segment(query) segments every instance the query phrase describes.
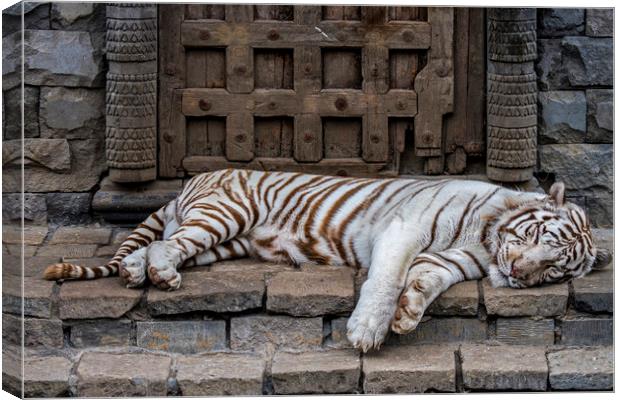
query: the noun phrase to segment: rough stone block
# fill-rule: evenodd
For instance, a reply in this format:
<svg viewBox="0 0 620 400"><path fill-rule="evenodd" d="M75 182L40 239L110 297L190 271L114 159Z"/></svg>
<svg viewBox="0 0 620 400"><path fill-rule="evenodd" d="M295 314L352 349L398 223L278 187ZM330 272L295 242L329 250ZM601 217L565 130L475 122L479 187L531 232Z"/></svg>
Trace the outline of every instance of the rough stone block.
<svg viewBox="0 0 620 400"><path fill-rule="evenodd" d="M95 34L86 32L51 30L25 30L24 35L25 71L25 84L39 86L72 86L99 87L103 86L104 70L103 50L104 44L104 36L103 32ZM21 31L3 38L3 85L5 90L20 84L21 46Z"/></svg>
<svg viewBox="0 0 620 400"><path fill-rule="evenodd" d="M142 295L142 290L125 288L121 280L117 277L111 277L94 280L84 281L67 281L62 284L59 297L59 311L61 319L119 318L134 307L139 301Z"/></svg>
<svg viewBox="0 0 620 400"><path fill-rule="evenodd" d="M216 321L167 321L137 322L137 345L151 350L159 350L180 353L193 353L222 350L226 348L226 322L222 320Z"/></svg>
<svg viewBox="0 0 620 400"><path fill-rule="evenodd" d="M285 313L296 316L314 316L352 312L354 305L354 292L353 275L351 269L342 267L343 268L313 272L281 272L269 279L267 285L267 307L269 311Z"/></svg>
<svg viewBox="0 0 620 400"><path fill-rule="evenodd" d="M555 336L554 331L554 319L515 318L498 318L496 322L496 340L503 343L515 345L553 345Z"/></svg>
<svg viewBox="0 0 620 400"><path fill-rule="evenodd" d="M351 344L347 338L347 328L346 326L348 321L348 317L342 317L340 318L336 318L331 320L331 336L329 340L325 343L327 347L340 348L352 348Z"/></svg>
<svg viewBox="0 0 620 400"><path fill-rule="evenodd" d="M24 345L27 347L52 348L59 348L63 347L63 336L62 321L54 319L49 319L29 318L27 317L23 319ZM8 342L21 346L22 344L22 317L3 313L2 316L2 338Z"/></svg>
<svg viewBox="0 0 620 400"><path fill-rule="evenodd" d="M2 225L2 242L8 244L20 244L24 243L26 245L40 245L46 237L48 230L48 226L24 226L22 230L22 227L18 225ZM23 230L23 241L22 238L22 232Z"/></svg>
<svg viewBox="0 0 620 400"><path fill-rule="evenodd" d="M114 320L96 319L98 320L74 321L70 322L70 340L73 346L78 348L104 346L126 346L131 345L132 327L132 323L129 319Z"/></svg>
<svg viewBox="0 0 620 400"><path fill-rule="evenodd" d="M539 146L540 172L554 173L557 181L564 182L568 190L582 190L595 186L612 191L613 173L613 145L609 144L554 144Z"/></svg>
<svg viewBox="0 0 620 400"><path fill-rule="evenodd" d="M75 31L94 31L105 32L106 28L105 21L105 4L85 3L52 3L50 16L52 29Z"/></svg>
<svg viewBox="0 0 620 400"><path fill-rule="evenodd" d="M87 352L81 356L77 370L78 381L77 386L77 395L81 397L100 397L165 396L167 392L167 381L170 373L171 361L169 357L165 356L146 354L118 354L96 353Z"/></svg>
<svg viewBox="0 0 620 400"><path fill-rule="evenodd" d="M510 317L515 316L551 316L560 315L564 313L566 309L568 298L568 284L556 284L547 286L521 289L505 288L493 288L489 282L488 278L483 279L483 291L485 304L488 314Z"/></svg>
<svg viewBox="0 0 620 400"><path fill-rule="evenodd" d="M91 221L90 211L91 193L46 193L46 199L48 211L48 216L50 223L62 225L79 224L87 223Z"/></svg>
<svg viewBox="0 0 620 400"><path fill-rule="evenodd" d="M39 87L25 86L23 93L20 86L3 93L5 122L4 139L21 139L22 135L21 106L23 94L24 116L25 114L23 131L24 137L28 138L39 137L39 126L38 122L39 108Z"/></svg>
<svg viewBox="0 0 620 400"><path fill-rule="evenodd" d="M26 161L29 166L25 169L24 178L24 192L49 192L53 191L74 192L87 192L99 183L101 173L107 169L105 160L104 137L98 137L90 139L68 141L64 139L25 139L24 147L27 147ZM3 191L8 192L19 192L21 188L21 176L15 171L19 166L17 162L21 153L21 145L18 141L4 141L3 154L11 152L7 159L13 160L5 165L3 169Z"/></svg>
<svg viewBox="0 0 620 400"><path fill-rule="evenodd" d="M579 143L583 142L586 132L586 97L583 91L567 91L558 91L540 92L538 96L539 116L538 130L539 134L539 142L542 144L557 143Z"/></svg>
<svg viewBox="0 0 620 400"><path fill-rule="evenodd" d="M595 228L591 230L593 237L595 246L597 247L606 249L613 253L614 243L614 234L613 229L599 229Z"/></svg>
<svg viewBox="0 0 620 400"><path fill-rule="evenodd" d="M54 232L49 244L53 245L58 244L106 244L110 241L111 233L111 229L109 228L86 226L76 226L70 227L60 227Z"/></svg>
<svg viewBox="0 0 620 400"><path fill-rule="evenodd" d="M600 271L595 271L590 273L584 277L576 279L572 282L574 290L574 301L576 309L587 312L613 312L613 270L608 269Z"/></svg>
<svg viewBox="0 0 620 400"><path fill-rule="evenodd" d="M613 376L614 370L613 347L600 347L597 348L569 349L551 352L547 356L549 363L549 381L552 389L557 390L613 390Z"/></svg>
<svg viewBox="0 0 620 400"><path fill-rule="evenodd" d="M86 139L98 136L103 138L105 134L105 91L101 89L71 88L60 87L43 87L41 90L39 116L40 133L42 138ZM71 110L70 114L66 110Z"/></svg>
<svg viewBox="0 0 620 400"><path fill-rule="evenodd" d="M5 255L2 260L3 274L19 276L23 275L27 277L41 277L44 270L49 264L56 263L61 261L61 257L34 257L26 255L24 257L24 264L22 269L22 260L21 256Z"/></svg>
<svg viewBox="0 0 620 400"><path fill-rule="evenodd" d="M561 39L538 39L537 44L538 56L535 67L538 77L538 83L541 90L548 90L567 89L571 88L565 66L563 64Z"/></svg>
<svg viewBox="0 0 620 400"><path fill-rule="evenodd" d="M613 85L613 38L595 38L570 36L562 39L562 52L563 62L566 68L568 79L572 87L592 86L609 86Z"/></svg>
<svg viewBox="0 0 620 400"><path fill-rule="evenodd" d="M58 397L68 397L70 372L73 362L63 357L52 356L48 357L26 357L24 368L24 391L25 397L43 397L47 398Z"/></svg>
<svg viewBox="0 0 620 400"><path fill-rule="evenodd" d="M538 24L537 29L539 37L561 37L571 35L582 35L584 31L584 15L585 13L583 9L557 8L552 8L548 9L538 9Z"/></svg>
<svg viewBox="0 0 620 400"><path fill-rule="evenodd" d="M232 318L230 322L230 345L232 350L271 350L281 348L288 348L296 350L312 349L321 345L323 336L323 327L322 318L296 318L285 316L256 315Z"/></svg>
<svg viewBox="0 0 620 400"><path fill-rule="evenodd" d="M22 385L23 380L22 369L23 349L19 346L12 345L8 343L3 343L2 348L2 390L10 393L19 398L23 398Z"/></svg>
<svg viewBox="0 0 620 400"><path fill-rule="evenodd" d="M24 277L23 286L23 298L21 289L22 285L21 277L10 275L4 275L2 284L3 288L2 293L2 297L3 311L15 314L21 314L23 302L24 315L29 316L47 318L51 317L51 298L54 286L57 284L51 281L45 281L38 277Z"/></svg>
<svg viewBox="0 0 620 400"><path fill-rule="evenodd" d="M78 245L80 246L63 244L61 245L47 245L39 247L35 254L38 257L59 257L67 259L75 259L93 257L98 246L94 244Z"/></svg>
<svg viewBox="0 0 620 400"><path fill-rule="evenodd" d="M358 384L361 371L359 355L356 351L348 350L328 350L330 351L296 353L277 352L274 358L271 371L274 390L275 394L313 394L336 393L355 393L358 389Z"/></svg>
<svg viewBox="0 0 620 400"><path fill-rule="evenodd" d="M47 225L47 206L45 200L45 196L41 194L36 194L24 193L23 200L24 204L22 209L22 194L2 194L2 215L4 223L19 224L23 215L25 223L31 223L35 225Z"/></svg>
<svg viewBox="0 0 620 400"><path fill-rule="evenodd" d="M3 249L6 249L6 254L21 257L23 252L23 256L27 257L31 257L35 255L38 250L39 246L27 245L24 246L15 244L3 244Z"/></svg>
<svg viewBox="0 0 620 400"><path fill-rule="evenodd" d="M454 392L456 388L455 354L456 348L451 346L399 346L397 347L386 347L378 351L366 354L363 360L363 368L364 380L363 384L364 392L368 394L389 393L421 393L430 391L449 392Z"/></svg>
<svg viewBox="0 0 620 400"><path fill-rule="evenodd" d="M587 9L586 14L586 35L593 37L613 37L614 17L612 8L608 8L604 9Z"/></svg>
<svg viewBox="0 0 620 400"><path fill-rule="evenodd" d="M451 342L480 342L487 339L487 326L485 322L474 318L453 318L432 318L428 319L424 318L418 325L414 331L404 335L399 335L392 332L387 340L387 344L427 344Z"/></svg>
<svg viewBox="0 0 620 400"><path fill-rule="evenodd" d="M22 26L22 3L17 3L3 10L2 15L2 36L4 37L15 32L20 32L24 29L50 29L49 13L50 15L49 4L43 3L32 2L30 3L24 3L24 20Z"/></svg>
<svg viewBox="0 0 620 400"><path fill-rule="evenodd" d="M255 272L245 272L241 274L232 272L211 272L205 269L182 273L183 279L181 289L174 291L163 291L151 288L147 296L148 309L154 314L174 314L194 311L237 312L261 307L265 290L263 273Z"/></svg>
<svg viewBox="0 0 620 400"><path fill-rule="evenodd" d="M613 212L614 204L613 193L595 189L593 194L587 196L587 202L586 211L590 220L590 222L594 227L607 228L613 227Z"/></svg>
<svg viewBox="0 0 620 400"><path fill-rule="evenodd" d="M587 103L587 127L586 142L591 143L613 143L613 89L591 89L586 91Z"/></svg>
<svg viewBox="0 0 620 400"><path fill-rule="evenodd" d="M560 319L561 331L561 338L560 343L564 345L583 345L587 346L596 345L611 345L613 342L613 319L608 316L593 316L585 314L571 314L565 316Z"/></svg>
<svg viewBox="0 0 620 400"><path fill-rule="evenodd" d="M456 315L473 316L477 315L479 298L478 287L477 281L467 281L455 284L433 301L426 311L426 314L433 315Z"/></svg>
<svg viewBox="0 0 620 400"><path fill-rule="evenodd" d="M505 390L528 391L546 391L548 370L544 347L512 346L463 345L460 351L462 364L463 382L465 388L471 390Z"/></svg>
<svg viewBox="0 0 620 400"><path fill-rule="evenodd" d="M226 396L261 395L266 362L261 358L253 355L241 354L216 354L214 355L188 356L180 356L177 360L177 380L180 390L184 396Z"/></svg>

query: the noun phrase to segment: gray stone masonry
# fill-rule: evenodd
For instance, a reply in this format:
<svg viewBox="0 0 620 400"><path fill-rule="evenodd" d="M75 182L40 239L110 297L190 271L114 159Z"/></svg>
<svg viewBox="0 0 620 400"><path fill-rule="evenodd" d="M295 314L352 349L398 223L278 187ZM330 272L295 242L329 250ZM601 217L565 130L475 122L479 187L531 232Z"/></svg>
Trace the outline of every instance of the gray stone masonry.
<svg viewBox="0 0 620 400"><path fill-rule="evenodd" d="M587 132L585 141L589 143L613 143L613 89L590 89L586 90L587 102Z"/></svg>
<svg viewBox="0 0 620 400"><path fill-rule="evenodd" d="M599 367L598 361L570 369L572 352L561 357L556 366L544 355L566 350L586 350L593 346L600 347L596 360L612 359L613 321L611 266L570 283L523 290L490 288L487 282L465 282L454 286L436 300L415 331L405 335L390 334L381 350L358 355L345 338L349 312L340 309L341 298L352 298L366 275L344 267L303 265L299 268L247 259L189 268L182 273L185 291L163 292L149 285L142 289L126 289L117 277L88 281L46 282L40 276L46 265L63 260L89 266L104 264L108 257L62 258L61 251L88 248L89 254L120 243L129 231L93 225L84 227L31 227L25 237L38 254L57 254L25 258L25 328L26 358L57 369L58 375L32 375L30 392L43 396L71 395L87 396L272 394L281 393L408 393L428 391L555 390L570 384L577 388L610 388L610 366ZM20 368L11 368L12 363L19 366L21 335L21 257L5 254L3 261L3 337L5 348L4 388L18 394ZM336 281L332 286L348 288L338 296L326 288L304 288L297 294L298 282L311 282L324 274ZM593 232L596 246L613 250L613 230L596 228ZM286 315L292 310L303 310L309 295L324 310L315 317ZM270 289L275 294L285 293L289 303L282 311L267 308ZM17 246L21 232L8 224L4 230L4 246ZM155 371L144 376L138 374L135 367ZM550 369L547 374L541 364L541 358Z"/></svg>
<svg viewBox="0 0 620 400"><path fill-rule="evenodd" d="M540 287L523 289L501 288L493 288L490 284L488 278L483 279L483 290L485 306L488 314L508 317L519 316L553 316L565 314L568 300L568 284L558 284Z"/></svg>
<svg viewBox="0 0 620 400"><path fill-rule="evenodd" d="M420 393L429 391L450 392L456 391L455 353L457 347L445 346L400 346L398 347L388 347L365 355L363 361L363 371L364 379L363 386L364 392L372 394L381 393Z"/></svg>
<svg viewBox="0 0 620 400"><path fill-rule="evenodd" d="M151 350L160 350L178 353L187 353L189 354L222 350L226 349L226 322L222 320L216 321L137 321L137 345Z"/></svg>
<svg viewBox="0 0 620 400"><path fill-rule="evenodd" d="M601 347L597 348L581 349L569 349L550 352L547 357L549 361L549 382L552 389L559 390L613 390L613 353L609 351L609 348Z"/></svg>
<svg viewBox="0 0 620 400"><path fill-rule="evenodd" d="M579 143L583 142L586 135L586 97L583 91L549 91L549 92L539 92L539 122L538 127L539 143L543 144L554 143Z"/></svg>
<svg viewBox="0 0 620 400"><path fill-rule="evenodd" d="M115 354L87 352L81 356L76 372L78 381L77 386L77 395L81 397L102 397L163 396L167 394L167 382L170 371L171 361L170 357L150 354Z"/></svg>
<svg viewBox="0 0 620 400"><path fill-rule="evenodd" d="M588 9L586 12L586 30L585 32L587 36L596 37L613 37L613 29L614 21L612 8L607 8L605 9Z"/></svg>
<svg viewBox="0 0 620 400"><path fill-rule="evenodd" d="M538 12L538 24L537 28L539 37L559 37L571 35L580 35L584 33L585 17L585 10L581 9L558 8L556 9L540 9Z"/></svg>
<svg viewBox="0 0 620 400"><path fill-rule="evenodd" d="M267 310L274 312L284 313L296 316L315 316L327 314L334 314L352 312L354 305L354 292L353 271L349 268L332 268L328 270L301 272L281 272L268 279L267 286Z"/></svg>
<svg viewBox="0 0 620 400"><path fill-rule="evenodd" d="M512 346L463 345L460 350L464 388L472 390L506 390L529 391L544 391L547 387L548 368L544 347Z"/></svg>
<svg viewBox="0 0 620 400"><path fill-rule="evenodd" d="M261 395L265 373L266 361L260 357L243 354L214 354L201 356L182 356L177 359L177 373L176 377L181 394L185 396L230 396Z"/></svg>
<svg viewBox="0 0 620 400"><path fill-rule="evenodd" d="M50 356L52 357L26 358L24 369L24 393L25 397L67 397L69 390L69 378L72 365L71 361L64 357Z"/></svg>
<svg viewBox="0 0 620 400"><path fill-rule="evenodd" d="M349 350L331 350L322 352L294 353L279 352L275 354L271 370L273 385L275 394L310 394L333 393L353 393L357 391L361 370L360 359L357 351Z"/></svg>

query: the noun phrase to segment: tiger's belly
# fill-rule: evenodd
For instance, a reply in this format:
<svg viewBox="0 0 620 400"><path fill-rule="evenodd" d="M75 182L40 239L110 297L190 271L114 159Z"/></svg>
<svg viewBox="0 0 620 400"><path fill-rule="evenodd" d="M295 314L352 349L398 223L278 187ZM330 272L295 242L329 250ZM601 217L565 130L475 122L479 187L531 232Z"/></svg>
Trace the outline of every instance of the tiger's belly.
<svg viewBox="0 0 620 400"><path fill-rule="evenodd" d="M277 231L271 227L256 227L248 236L251 242L255 256L266 261L298 265L304 263L312 263L336 265L345 265L347 262L330 250L330 245L323 240L315 238L300 238L286 231Z"/></svg>

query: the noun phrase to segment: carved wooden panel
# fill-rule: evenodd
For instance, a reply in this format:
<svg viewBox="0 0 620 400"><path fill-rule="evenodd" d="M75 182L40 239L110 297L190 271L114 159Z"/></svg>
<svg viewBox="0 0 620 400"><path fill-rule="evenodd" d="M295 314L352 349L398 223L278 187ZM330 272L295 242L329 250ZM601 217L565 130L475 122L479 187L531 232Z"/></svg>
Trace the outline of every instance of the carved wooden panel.
<svg viewBox="0 0 620 400"><path fill-rule="evenodd" d="M410 7L198 5L159 5L160 49L160 127L159 174L163 177L181 176L230 166L276 170L301 170L307 172L353 175L397 174L406 134L416 135L415 145L421 156L435 156L442 148L442 115L451 112L453 91L453 8L414 8Z"/></svg>

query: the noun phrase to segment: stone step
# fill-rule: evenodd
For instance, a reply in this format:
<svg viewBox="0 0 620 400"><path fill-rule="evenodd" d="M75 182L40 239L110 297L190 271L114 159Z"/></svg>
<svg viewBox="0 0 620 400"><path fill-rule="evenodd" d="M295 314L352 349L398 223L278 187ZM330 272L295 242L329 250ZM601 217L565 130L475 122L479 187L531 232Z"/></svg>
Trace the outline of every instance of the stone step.
<svg viewBox="0 0 620 400"><path fill-rule="evenodd" d="M362 354L352 350L332 350L297 352L279 351L272 354L225 352L185 355L163 352L148 352L135 347L117 347L112 351L90 348L79 352L52 354L27 351L25 355L25 396L53 397L59 396L115 397L180 395L199 396L335 393L404 393L502 391L613 390L613 348L609 346L584 347L454 344L450 345L411 345L387 346L380 350ZM13 393L19 393L20 371L19 365L20 355L18 346L3 346L3 387Z"/></svg>

